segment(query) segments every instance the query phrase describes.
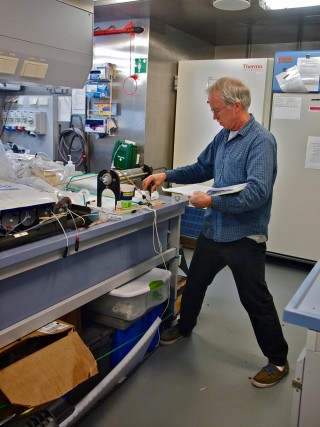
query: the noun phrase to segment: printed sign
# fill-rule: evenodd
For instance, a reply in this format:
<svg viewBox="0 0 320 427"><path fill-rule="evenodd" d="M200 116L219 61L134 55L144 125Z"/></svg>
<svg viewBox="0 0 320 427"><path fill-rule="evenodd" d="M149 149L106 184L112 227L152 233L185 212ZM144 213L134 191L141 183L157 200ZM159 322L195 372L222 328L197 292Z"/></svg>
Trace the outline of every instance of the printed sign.
<svg viewBox="0 0 320 427"><path fill-rule="evenodd" d="M147 71L147 59L145 58L136 58L135 61L135 73L139 74L142 73L146 73Z"/></svg>

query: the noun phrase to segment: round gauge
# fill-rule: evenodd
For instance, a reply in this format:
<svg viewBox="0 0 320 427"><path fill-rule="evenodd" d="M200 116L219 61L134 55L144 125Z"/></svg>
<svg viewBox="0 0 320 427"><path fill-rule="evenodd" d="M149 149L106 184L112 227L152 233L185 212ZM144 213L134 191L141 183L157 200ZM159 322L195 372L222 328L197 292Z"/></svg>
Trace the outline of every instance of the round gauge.
<svg viewBox="0 0 320 427"><path fill-rule="evenodd" d="M3 228L9 231L14 228L19 224L19 213L12 213L10 214L4 214L1 219L1 224Z"/></svg>
<svg viewBox="0 0 320 427"><path fill-rule="evenodd" d="M36 211L35 210L31 210L29 211L25 211L21 213L20 214L20 220L21 224L25 227L28 227L33 226L37 219Z"/></svg>

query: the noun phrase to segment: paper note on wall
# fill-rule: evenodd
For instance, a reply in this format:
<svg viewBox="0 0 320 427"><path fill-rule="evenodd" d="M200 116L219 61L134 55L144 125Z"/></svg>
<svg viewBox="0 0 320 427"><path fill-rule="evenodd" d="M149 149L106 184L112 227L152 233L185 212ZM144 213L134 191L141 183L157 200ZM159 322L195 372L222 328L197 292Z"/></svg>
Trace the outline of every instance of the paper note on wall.
<svg viewBox="0 0 320 427"><path fill-rule="evenodd" d="M72 113L75 114L85 114L86 98L85 94L85 90L84 88L82 89L72 89Z"/></svg>
<svg viewBox="0 0 320 427"><path fill-rule="evenodd" d="M319 88L320 64L320 58L318 57L308 58L298 58L297 63L298 68L303 82L308 92L318 92Z"/></svg>
<svg viewBox="0 0 320 427"><path fill-rule="evenodd" d="M320 57L308 57L306 58L297 58L297 64L289 68L285 69L280 73L276 75L277 81L282 92L292 93L296 93L319 92L320 62Z"/></svg>
<svg viewBox="0 0 320 427"><path fill-rule="evenodd" d="M277 96L275 93L273 100L273 118L276 119L300 120L302 99L300 96Z"/></svg>
<svg viewBox="0 0 320 427"><path fill-rule="evenodd" d="M296 65L292 67L291 67L277 75L276 78L280 87L283 93L284 92L295 93L295 92L300 93L304 93L308 92L307 88L306 88L299 71L298 67Z"/></svg>
<svg viewBox="0 0 320 427"><path fill-rule="evenodd" d="M306 153L305 168L316 169L320 169L320 137L309 136L308 138L307 147Z"/></svg>
<svg viewBox="0 0 320 427"><path fill-rule="evenodd" d="M58 99L58 121L66 121L70 122L71 112L71 97L69 96L59 96Z"/></svg>

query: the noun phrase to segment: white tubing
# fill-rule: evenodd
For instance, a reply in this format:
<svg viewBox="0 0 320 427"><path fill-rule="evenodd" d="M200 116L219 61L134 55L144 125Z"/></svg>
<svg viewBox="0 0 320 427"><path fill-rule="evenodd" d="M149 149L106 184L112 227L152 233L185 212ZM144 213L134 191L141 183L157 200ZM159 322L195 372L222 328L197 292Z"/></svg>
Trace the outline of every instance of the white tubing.
<svg viewBox="0 0 320 427"><path fill-rule="evenodd" d="M161 323L161 320L158 316L157 318L135 346L107 376L76 405L73 413L59 425L63 427L69 426L83 415L105 394L113 389L117 384L121 382L128 373L132 371L143 358L151 342Z"/></svg>

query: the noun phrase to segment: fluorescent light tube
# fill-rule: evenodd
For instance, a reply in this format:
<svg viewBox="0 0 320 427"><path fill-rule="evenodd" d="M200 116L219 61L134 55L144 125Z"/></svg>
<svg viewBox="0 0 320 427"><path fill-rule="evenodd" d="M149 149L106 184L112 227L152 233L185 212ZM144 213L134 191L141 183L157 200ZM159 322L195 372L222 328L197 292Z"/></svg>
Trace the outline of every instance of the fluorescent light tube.
<svg viewBox="0 0 320 427"><path fill-rule="evenodd" d="M259 4L263 9L268 10L274 10L290 8L309 7L315 6L319 6L320 5L320 1L318 0L259 0Z"/></svg>

